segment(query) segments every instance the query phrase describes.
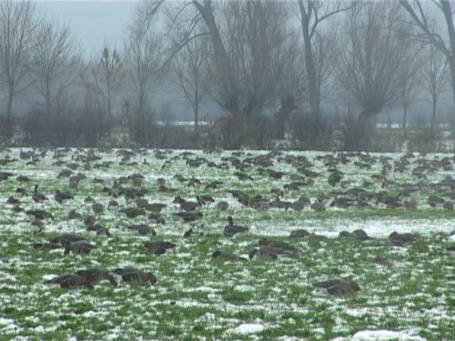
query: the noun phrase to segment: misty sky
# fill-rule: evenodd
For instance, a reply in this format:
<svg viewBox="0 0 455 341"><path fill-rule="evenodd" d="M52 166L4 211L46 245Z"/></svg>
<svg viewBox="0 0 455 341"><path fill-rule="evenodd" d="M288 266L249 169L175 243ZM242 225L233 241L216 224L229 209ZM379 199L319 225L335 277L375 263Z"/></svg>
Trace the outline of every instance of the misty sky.
<svg viewBox="0 0 455 341"><path fill-rule="evenodd" d="M79 40L86 56L91 56L98 53L102 47L105 40L114 45L120 46L124 37L124 32L132 17L137 1L118 1L113 0L105 1L71 1L67 0L53 1L40 1L34 0L41 11L44 14L50 19L54 19L69 24L75 37Z"/></svg>

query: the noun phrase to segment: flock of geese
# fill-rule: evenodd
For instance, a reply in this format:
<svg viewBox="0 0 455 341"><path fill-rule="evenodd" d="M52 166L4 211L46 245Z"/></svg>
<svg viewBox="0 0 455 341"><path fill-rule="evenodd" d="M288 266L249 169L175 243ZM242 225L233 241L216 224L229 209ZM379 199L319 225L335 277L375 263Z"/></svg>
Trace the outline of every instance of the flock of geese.
<svg viewBox="0 0 455 341"><path fill-rule="evenodd" d="M39 184L25 175L11 171L0 171L0 186L3 181L13 181L17 186L14 193L10 193L6 203L11 211L17 213L23 212L30 217L31 231L38 236L45 228L47 220L55 220L51 210L42 208L43 204L48 208L55 204L62 205L78 196L79 183L86 182L103 186L101 195L108 198L108 204L103 204L88 196L83 199L90 208L89 214L73 209L68 212L67 219L81 221L85 230L100 236L111 236L111 231L98 222L107 210L118 212L133 222L137 216L146 219L149 223L132 223L127 227L132 232L152 238L142 243L145 251L160 257L178 246L174 243L157 239L154 226L166 224L166 213L168 209L180 209L172 215L193 226L183 233L183 239L202 234L195 228L204 215L201 208L218 210L222 214L230 209L230 204L207 193L216 192L231 196L244 208L263 211L273 209L302 211L306 209L322 212L331 207L342 208L382 208L416 210L423 204L416 199L426 198L426 203L429 207L453 210L455 198L455 179L448 175L439 181L431 182L429 178L436 173L453 171L455 158L447 156L419 157L413 154L403 155L399 159L363 153L342 153L317 155L312 162L305 155L278 152L256 155L240 151L218 158L218 162L212 161L197 153L189 152L153 151L154 160L150 156L151 151L145 149L133 150L100 151L88 149L25 150L14 156L13 150L5 149L0 154L0 166L13 166L17 169L34 169L42 162L52 161L52 166L62 168L57 177L67 182L65 189L56 189L53 195L40 192ZM116 286L119 282L152 285L158 280L153 273L130 267L106 270L98 268L85 269L53 278L46 283L57 284L62 288L90 288L102 281L107 281ZM298 229L291 232L288 241L261 238L255 248L249 252L248 258L222 250L212 250L211 259L230 262L245 262L256 259L273 261L281 257L298 257L299 251L292 241L315 235L304 229ZM181 174L170 174L172 164L182 160L187 168L200 168L205 167L228 171L242 183L253 183L259 177L266 177L274 186L268 195L253 195L236 188L227 188L225 183L218 179L202 180L195 177L187 178ZM152 162L161 164L161 174L185 187L195 188L199 194L193 200L183 198L165 177L157 178L154 185L144 183L146 179L140 172L118 177L111 183L101 178L89 178L86 173L95 170L109 172L112 166L125 166L138 169L145 167ZM64 254L89 255L96 247L81 234L63 233L52 238L34 242L33 248L44 251L62 249ZM332 279L327 281L314 283L314 287L326 289L329 294L338 295L353 294L361 289L356 282L339 279ZM417 234L393 232L387 237L392 245L403 247L414 243L421 237ZM249 233L249 227L235 224L233 216L227 216L227 223L222 233L226 239ZM356 171L368 170L372 174L359 185L340 169L347 165L352 165ZM363 230L341 231L338 238L348 238L364 242L374 239ZM303 193L307 189L314 189L325 183L329 188L313 198L301 194L294 200L284 200L289 193ZM171 205L160 202L150 202L147 198L154 191L173 197ZM412 173L414 182L399 181L400 174ZM286 164L287 171L277 171L272 167L276 164ZM29 203L30 199L39 207L24 209L23 204ZM448 246L448 252L455 253L455 246ZM322 163L324 169L315 166L315 161ZM117 161L112 161L113 152Z"/></svg>

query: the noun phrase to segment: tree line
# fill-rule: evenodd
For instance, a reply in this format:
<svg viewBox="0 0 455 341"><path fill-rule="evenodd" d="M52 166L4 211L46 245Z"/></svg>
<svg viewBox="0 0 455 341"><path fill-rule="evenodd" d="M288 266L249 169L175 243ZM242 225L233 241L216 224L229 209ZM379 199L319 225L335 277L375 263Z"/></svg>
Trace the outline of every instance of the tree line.
<svg viewBox="0 0 455 341"><path fill-rule="evenodd" d="M335 129L341 130L345 141L353 148L367 147L370 142L376 117L383 112L401 111L401 128L405 132L417 100L424 99L430 103L429 129L435 128L441 98L447 94L452 103L455 97L455 30L451 2L446 0L422 1L333 1L295 0L285 1L183 1L145 0L139 3L128 27L127 37L121 46L104 46L95 58L85 57L69 26L41 16L33 1L0 1L0 90L4 109L0 124L4 137L9 135L14 122L20 121L29 138L37 144L69 145L81 140L84 145L94 145L125 117L132 140L143 146L158 146L180 138L182 146L197 146L211 141L233 149L243 145L265 147L270 140L297 139L307 147L327 148ZM177 96L184 98L192 112L195 130L189 134L173 128L165 132L155 124L158 114L159 90L170 83ZM201 108L206 103L214 103L226 113L209 129L199 127ZM19 96L30 98L32 109L25 114L15 110Z"/></svg>

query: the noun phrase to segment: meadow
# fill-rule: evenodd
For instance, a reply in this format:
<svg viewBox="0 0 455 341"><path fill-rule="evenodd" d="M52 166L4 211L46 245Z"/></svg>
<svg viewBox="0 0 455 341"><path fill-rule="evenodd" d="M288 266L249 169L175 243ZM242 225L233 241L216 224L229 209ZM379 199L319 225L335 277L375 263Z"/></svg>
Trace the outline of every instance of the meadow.
<svg viewBox="0 0 455 341"><path fill-rule="evenodd" d="M173 150L17 149L0 150L0 340L44 339L55 340L124 340L131 339L164 340L363 340L386 339L409 340L455 340L455 187L453 154L392 154L236 151L210 152ZM103 279L86 286L52 283L58 276L71 274L84 269L102 269L113 276L115 283ZM333 293L314 284L334 279L355 282L360 289ZM134 269L141 273L153 273L157 282L129 281L114 269ZM86 254L60 238L69 234L80 237L91 248ZM288 253L265 247L264 239L292 246L293 252ZM173 243L173 247L158 253L146 244L155 241ZM233 218L234 226L248 228L242 233L226 234L229 216ZM214 251L221 251L233 257L214 257ZM351 232L361 229L367 237L359 238ZM389 235L398 232L402 239Z"/></svg>

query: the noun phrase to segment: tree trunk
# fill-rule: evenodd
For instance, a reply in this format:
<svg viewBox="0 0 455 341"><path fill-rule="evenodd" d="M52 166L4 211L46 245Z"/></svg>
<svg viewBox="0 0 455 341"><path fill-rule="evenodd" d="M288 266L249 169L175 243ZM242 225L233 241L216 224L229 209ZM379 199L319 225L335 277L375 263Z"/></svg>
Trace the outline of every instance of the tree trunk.
<svg viewBox="0 0 455 341"><path fill-rule="evenodd" d="M308 27L302 23L302 27L304 42L304 50L305 62L308 79L309 101L312 115L316 118L317 122L319 121L319 83L315 68L313 56L312 45L311 38L308 31Z"/></svg>
<svg viewBox="0 0 455 341"><path fill-rule="evenodd" d="M451 76L451 84L453 97L453 101L455 104L455 59L453 55L450 56L449 65ZM454 47L455 49L455 46Z"/></svg>
<svg viewBox="0 0 455 341"><path fill-rule="evenodd" d="M444 0L446 1L440 1L441 8L446 20L447 27L449 39L450 48L450 52L446 56L448 60L451 74L451 81L453 97L455 103L455 29L453 20L451 4L450 1Z"/></svg>
<svg viewBox="0 0 455 341"><path fill-rule="evenodd" d="M211 1L204 1L204 5L202 5L197 1L193 1L193 3L201 15L207 27L214 50L215 64L217 69L217 73L220 77L220 81L226 93L225 103L223 103L226 109L234 113L240 111L238 100L238 94L234 85L235 83L230 60L223 43L220 32L216 23L211 5Z"/></svg>
<svg viewBox="0 0 455 341"><path fill-rule="evenodd" d="M108 113L108 127L110 128L111 123L112 119L111 104L111 85L110 76L108 73L107 78L107 89Z"/></svg>
<svg viewBox="0 0 455 341"><path fill-rule="evenodd" d="M406 134L407 122L407 112L408 110L407 105L404 105L403 110L403 124L402 122L403 133Z"/></svg>
<svg viewBox="0 0 455 341"><path fill-rule="evenodd" d="M9 89L8 94L7 111L7 117L10 118L12 117L13 106L14 98L14 91L11 89Z"/></svg>
<svg viewBox="0 0 455 341"><path fill-rule="evenodd" d="M434 128L435 121L436 117L437 101L437 99L433 97L432 102L432 116L430 126L431 130L435 129Z"/></svg>

